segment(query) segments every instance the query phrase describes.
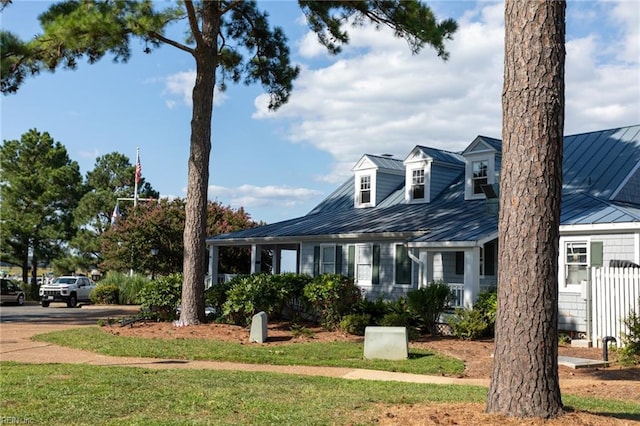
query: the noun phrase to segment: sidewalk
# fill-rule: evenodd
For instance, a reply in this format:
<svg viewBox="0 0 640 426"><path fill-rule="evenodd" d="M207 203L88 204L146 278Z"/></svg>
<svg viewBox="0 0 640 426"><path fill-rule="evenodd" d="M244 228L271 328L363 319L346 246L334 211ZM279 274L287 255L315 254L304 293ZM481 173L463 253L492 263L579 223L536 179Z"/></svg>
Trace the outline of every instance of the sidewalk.
<svg viewBox="0 0 640 426"><path fill-rule="evenodd" d="M29 340L34 335L59 330L81 327L80 325L54 325L19 323L0 324L0 361L14 361L24 363L44 364L49 363L73 363L100 366L124 366L157 369L197 369L254 371L313 376L323 376L359 380L381 380L420 383L449 384L459 384L488 386L489 379L464 379L448 377L423 375L348 368L249 364L226 362L124 357L107 356L86 351L67 348L47 343Z"/></svg>

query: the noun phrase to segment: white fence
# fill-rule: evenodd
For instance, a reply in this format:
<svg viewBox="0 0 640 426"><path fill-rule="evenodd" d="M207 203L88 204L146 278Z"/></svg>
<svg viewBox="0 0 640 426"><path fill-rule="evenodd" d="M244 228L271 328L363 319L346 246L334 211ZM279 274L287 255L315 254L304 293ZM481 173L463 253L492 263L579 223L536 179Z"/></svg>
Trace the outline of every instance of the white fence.
<svg viewBox="0 0 640 426"><path fill-rule="evenodd" d="M602 338L609 336L615 337L618 347L622 346L622 334L629 331L623 322L632 311L640 315L640 268L604 268L592 268L591 279L591 293L592 333L591 338L599 348L602 344Z"/></svg>

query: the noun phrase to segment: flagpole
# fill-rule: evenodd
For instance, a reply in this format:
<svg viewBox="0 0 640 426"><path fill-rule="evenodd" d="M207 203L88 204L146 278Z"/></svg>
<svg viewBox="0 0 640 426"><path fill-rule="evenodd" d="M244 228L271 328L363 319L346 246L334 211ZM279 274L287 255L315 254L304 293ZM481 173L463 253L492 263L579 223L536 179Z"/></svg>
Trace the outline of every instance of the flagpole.
<svg viewBox="0 0 640 426"><path fill-rule="evenodd" d="M136 151L136 158L135 175L134 196L134 207L137 206L138 196L138 184L140 179L141 173L141 168L139 156L139 146Z"/></svg>

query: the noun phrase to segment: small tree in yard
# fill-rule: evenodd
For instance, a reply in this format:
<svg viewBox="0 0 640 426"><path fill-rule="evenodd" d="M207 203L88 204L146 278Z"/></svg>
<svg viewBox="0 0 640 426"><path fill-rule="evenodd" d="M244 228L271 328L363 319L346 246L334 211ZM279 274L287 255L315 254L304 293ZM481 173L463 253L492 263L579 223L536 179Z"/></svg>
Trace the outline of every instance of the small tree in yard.
<svg viewBox="0 0 640 426"><path fill-rule="evenodd" d="M92 63L111 53L116 61L126 62L131 55L130 42L135 37L143 40L146 53L162 45L171 46L191 56L195 62L196 76L192 96L193 106L189 157L183 267L184 275L181 321L185 326L205 321L204 299L205 247L214 87L225 88L226 81L253 83L260 82L270 96L269 109L276 109L287 102L299 69L291 65L286 38L281 28L270 28L267 14L259 10L255 1L182 1L158 11L160 3L144 1L65 1L54 4L39 17L44 33L26 44L13 34L2 31L2 64L1 87L3 93L15 92L26 76L44 69L54 70L60 67L75 68L79 59L85 57ZM432 45L443 59L448 57L443 43L451 37L458 25L452 20L437 21L430 8L419 1L302 1L298 2L318 40L332 53L339 53L341 45L348 43L349 37L343 26L366 22L392 27L396 36L406 38L415 53L426 45ZM184 43L167 37L167 29L172 23L186 23L186 37Z"/></svg>

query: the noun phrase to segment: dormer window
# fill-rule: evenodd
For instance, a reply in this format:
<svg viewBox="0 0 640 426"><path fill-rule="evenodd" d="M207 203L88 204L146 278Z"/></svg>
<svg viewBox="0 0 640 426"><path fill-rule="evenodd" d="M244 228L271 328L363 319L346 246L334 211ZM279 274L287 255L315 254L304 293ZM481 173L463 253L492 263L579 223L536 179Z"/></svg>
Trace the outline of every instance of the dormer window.
<svg viewBox="0 0 640 426"><path fill-rule="evenodd" d="M365 204L369 204L371 201L371 176L360 176L360 180L359 203L362 205Z"/></svg>
<svg viewBox="0 0 640 426"><path fill-rule="evenodd" d="M488 182L488 160L484 160L480 161L472 161L472 168L473 178L472 176L473 184L473 194L483 194L482 185L486 185Z"/></svg>
<svg viewBox="0 0 640 426"><path fill-rule="evenodd" d="M499 183L499 173L501 165L501 141L495 139L482 136L478 136L467 148L462 154L464 156L466 164L465 175L465 200L477 200L495 197L495 193L496 189L489 193L485 193L485 191L491 191L491 186L495 185Z"/></svg>
<svg viewBox="0 0 640 426"><path fill-rule="evenodd" d="M412 180L411 191L413 200L423 200L425 197L425 173L424 169L417 169L412 171Z"/></svg>

